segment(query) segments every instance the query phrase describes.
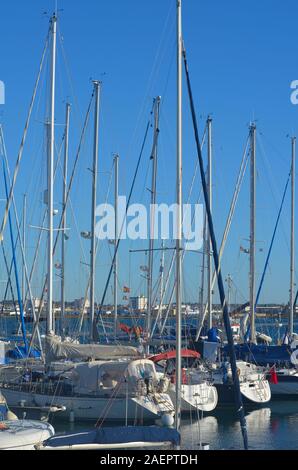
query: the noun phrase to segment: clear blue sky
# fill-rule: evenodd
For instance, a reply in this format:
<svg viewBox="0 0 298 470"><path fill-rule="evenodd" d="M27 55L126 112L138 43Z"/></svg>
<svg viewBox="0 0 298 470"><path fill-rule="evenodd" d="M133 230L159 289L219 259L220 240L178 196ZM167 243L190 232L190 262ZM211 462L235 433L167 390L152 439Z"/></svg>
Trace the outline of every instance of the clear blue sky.
<svg viewBox="0 0 298 470"><path fill-rule="evenodd" d="M214 122L214 218L217 235L220 240L233 191L250 120L255 119L258 129L257 236L259 250L257 264L258 277L262 269L290 165L290 141L287 135L298 134L298 107L290 103L290 83L298 77L298 6L296 1L265 0L248 2L212 0L183 0L183 27L201 132L207 115L211 112ZM74 160L82 122L92 88L90 78L103 79L99 157L100 175L98 202L105 200L114 151L120 153L121 194L128 192L153 97L162 95L158 201L174 202L175 195L175 0L109 0L91 0L81 1L59 0L59 28L63 45L58 41L57 92L57 146L63 130L65 99L73 102L70 165ZM0 110L11 167L14 165L48 27L48 14L53 11L54 1L15 0L1 3L0 79L6 84L6 103ZM81 242L88 258L88 245L76 235L76 225L79 231L90 229L90 172L86 169L91 165L92 149L92 130L90 126L72 195L72 202L77 224L69 213L71 236L68 243L67 294L69 299L83 295L86 281L86 267L79 262L84 260L80 248ZM45 117L45 92L48 79L44 73L18 181L16 194L20 211L22 194L28 193L28 224L39 224L44 206L41 201L46 173L42 123ZM237 300L247 300L248 260L238 249L249 235L249 199L247 174L242 190L223 264L223 275L231 274L238 288ZM289 193L261 301L265 302L286 302L288 297L289 267ZM130 284L134 293L145 291L138 267L145 262L145 255L127 255L131 244L127 243L121 247L120 285ZM184 100L184 194L186 198L196 160L186 90ZM185 266L185 300L197 300L200 257L188 254ZM149 173L146 178L151 144L149 140L133 200L148 202ZM97 259L97 298L100 299L110 257L105 243ZM33 288L37 295L45 265L45 257L41 256ZM36 234L31 227L28 231L28 259L31 263ZM55 201L58 208L61 197L61 176L57 176ZM193 201L199 196L199 179ZM1 261L1 279L6 277ZM55 298L59 297L58 283ZM145 247L139 242L136 247Z"/></svg>

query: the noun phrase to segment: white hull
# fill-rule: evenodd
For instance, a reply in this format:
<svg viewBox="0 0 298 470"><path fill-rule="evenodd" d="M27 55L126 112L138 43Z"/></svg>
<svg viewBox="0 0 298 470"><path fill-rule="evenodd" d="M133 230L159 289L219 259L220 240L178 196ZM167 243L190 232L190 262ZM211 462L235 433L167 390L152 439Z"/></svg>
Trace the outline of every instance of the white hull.
<svg viewBox="0 0 298 470"><path fill-rule="evenodd" d="M130 397L117 398L101 397L56 396L52 396L32 393L5 388L1 390L6 397L7 403L10 408L19 407L22 402L24 403L24 411L26 411L26 407L33 407L31 406L44 407L53 404L66 407L65 411L59 412L59 417L66 419L89 420L105 419L107 421L115 421L126 420L133 421L138 419L147 420L153 420L158 418L167 413L173 413L174 408L168 394L155 394L156 400L151 396L143 396L134 398Z"/></svg>
<svg viewBox="0 0 298 470"><path fill-rule="evenodd" d="M255 381L251 381L240 383L240 390L242 395L248 400L254 403L266 403L270 401L271 397L271 393L270 386L268 381L261 378Z"/></svg>
<svg viewBox="0 0 298 470"><path fill-rule="evenodd" d="M18 420L14 421L2 421L1 423L5 428L0 431L0 450L34 450L36 445L40 445L45 440L53 436L54 434L54 429L50 424L36 421L24 420Z"/></svg>
<svg viewBox="0 0 298 470"><path fill-rule="evenodd" d="M200 384L183 384L181 387L181 411L183 412L199 410L208 412L214 410L217 405L218 400L218 396L216 388L206 383L202 383ZM175 404L176 396L175 385L172 383L169 393L172 400Z"/></svg>
<svg viewBox="0 0 298 470"><path fill-rule="evenodd" d="M242 361L237 361L237 369L240 385L240 390L242 395L246 401L258 404L268 403L271 399L271 392L269 383L264 376L263 372L260 372L255 365ZM213 380L217 387L219 394L219 403L227 403L234 400L234 390L232 384L232 374L230 368L226 368L226 374L221 367L213 373Z"/></svg>
<svg viewBox="0 0 298 470"><path fill-rule="evenodd" d="M265 376L263 372L254 365L243 361L237 361L237 367L239 375L240 385L240 389L242 394L245 398L251 402L255 403L260 404L268 403L271 399L271 392L269 383Z"/></svg>

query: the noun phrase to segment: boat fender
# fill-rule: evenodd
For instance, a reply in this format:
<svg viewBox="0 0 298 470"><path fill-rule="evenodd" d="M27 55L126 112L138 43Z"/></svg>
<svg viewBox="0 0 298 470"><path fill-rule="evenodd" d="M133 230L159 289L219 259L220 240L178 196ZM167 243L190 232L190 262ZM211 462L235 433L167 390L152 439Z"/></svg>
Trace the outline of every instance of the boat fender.
<svg viewBox="0 0 298 470"><path fill-rule="evenodd" d="M161 416L161 421L163 425L163 426L167 427L171 427L174 423L174 419L173 415L169 413L166 413Z"/></svg>

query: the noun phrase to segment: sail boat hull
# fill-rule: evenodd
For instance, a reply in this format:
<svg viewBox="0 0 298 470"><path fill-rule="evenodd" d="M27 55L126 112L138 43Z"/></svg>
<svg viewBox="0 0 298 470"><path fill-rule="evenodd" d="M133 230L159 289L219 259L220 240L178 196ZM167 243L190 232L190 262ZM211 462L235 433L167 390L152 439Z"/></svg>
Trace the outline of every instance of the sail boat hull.
<svg viewBox="0 0 298 470"><path fill-rule="evenodd" d="M122 421L125 419L130 422L139 420L148 421L152 421L165 415L173 413L173 404L167 394L159 394L156 400L156 396L128 397L113 397L71 396L54 396L39 394L35 394L28 392L4 388L0 391L4 393L9 407L19 413L20 405L28 413L30 418L30 411L36 408L43 408L55 405L66 409L59 412L59 418L64 419L90 420L103 419L106 421Z"/></svg>
<svg viewBox="0 0 298 470"><path fill-rule="evenodd" d="M240 384L240 389L242 397L244 403L249 404L264 404L269 402L271 398L271 395L269 383L265 380L261 382L255 382ZM232 384L215 384L218 394L218 399L219 405L224 404L231 404L235 402L234 393L234 388Z"/></svg>
<svg viewBox="0 0 298 470"><path fill-rule="evenodd" d="M191 411L202 411L209 412L215 409L217 405L218 401L218 396L216 388L206 383L199 384L181 384L181 411L185 413ZM169 391L169 395L174 403L176 398L175 386L173 383Z"/></svg>
<svg viewBox="0 0 298 470"><path fill-rule="evenodd" d="M262 404L267 403L271 400L271 392L269 383L264 376L255 365L242 361L237 361L237 371L240 383L240 390L244 403ZM222 368L217 370L213 375L214 384L217 388L219 399L219 404L234 403L234 389L232 381L232 375L230 369L225 369L224 364Z"/></svg>

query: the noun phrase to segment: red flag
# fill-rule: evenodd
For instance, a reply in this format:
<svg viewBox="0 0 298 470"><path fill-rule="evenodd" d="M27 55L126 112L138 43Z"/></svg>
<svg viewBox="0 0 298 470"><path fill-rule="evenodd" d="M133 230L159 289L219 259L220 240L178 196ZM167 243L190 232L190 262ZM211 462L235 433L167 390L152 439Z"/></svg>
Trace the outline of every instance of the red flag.
<svg viewBox="0 0 298 470"><path fill-rule="evenodd" d="M128 334L130 333L130 327L125 324L121 323L119 323L119 328L123 331Z"/></svg>
<svg viewBox="0 0 298 470"><path fill-rule="evenodd" d="M278 384L278 378L275 367L274 365L270 370L270 383L274 384Z"/></svg>

